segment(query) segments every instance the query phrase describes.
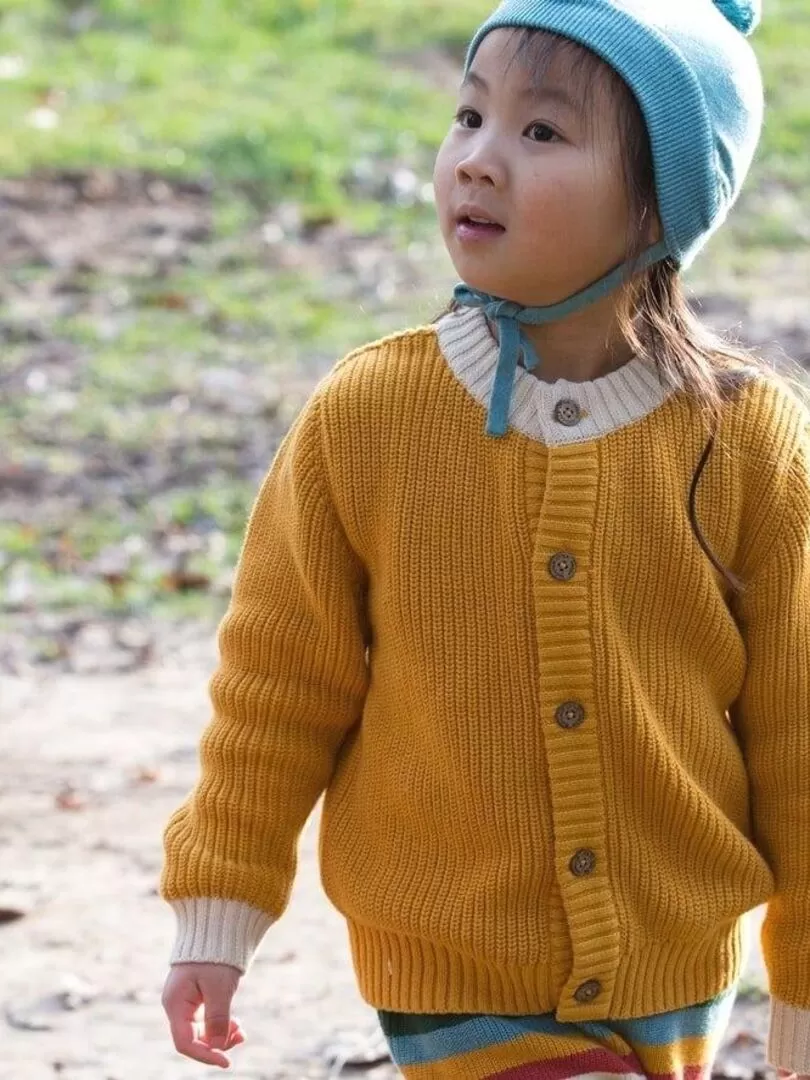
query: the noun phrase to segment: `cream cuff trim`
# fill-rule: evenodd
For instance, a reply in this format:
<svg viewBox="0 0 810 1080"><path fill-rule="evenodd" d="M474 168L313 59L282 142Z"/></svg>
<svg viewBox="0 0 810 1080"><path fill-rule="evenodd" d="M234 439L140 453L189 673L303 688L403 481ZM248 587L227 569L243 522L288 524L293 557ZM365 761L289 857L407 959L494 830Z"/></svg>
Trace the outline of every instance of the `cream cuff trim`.
<svg viewBox="0 0 810 1080"><path fill-rule="evenodd" d="M810 1010L798 1008L771 997L770 1012L770 1022L767 1052L768 1063L775 1068L781 1068L800 1074L810 1074Z"/></svg>
<svg viewBox="0 0 810 1080"><path fill-rule="evenodd" d="M213 898L190 898L170 901L177 919L177 934L170 958L170 964L194 962L230 964L244 973L248 969L261 940L273 921L266 913L243 902Z"/></svg>

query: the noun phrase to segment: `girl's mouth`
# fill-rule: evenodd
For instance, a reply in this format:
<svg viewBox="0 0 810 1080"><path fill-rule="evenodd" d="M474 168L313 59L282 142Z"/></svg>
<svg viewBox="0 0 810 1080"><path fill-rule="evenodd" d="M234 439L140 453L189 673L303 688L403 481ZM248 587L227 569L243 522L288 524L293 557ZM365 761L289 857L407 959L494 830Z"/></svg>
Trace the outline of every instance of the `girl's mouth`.
<svg viewBox="0 0 810 1080"><path fill-rule="evenodd" d="M505 232L505 228L497 223L464 215L458 218L456 224L456 234L459 240L472 242L493 239Z"/></svg>

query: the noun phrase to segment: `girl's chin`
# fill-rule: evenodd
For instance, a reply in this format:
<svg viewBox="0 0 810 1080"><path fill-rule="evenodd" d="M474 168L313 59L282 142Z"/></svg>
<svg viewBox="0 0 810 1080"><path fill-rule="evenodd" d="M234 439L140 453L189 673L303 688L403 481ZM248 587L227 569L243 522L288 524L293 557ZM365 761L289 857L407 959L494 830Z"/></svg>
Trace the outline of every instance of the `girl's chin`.
<svg viewBox="0 0 810 1080"><path fill-rule="evenodd" d="M482 292L500 296L504 294L499 290L509 286L504 277L493 272L493 265L486 266L482 259L465 257L464 253L452 250L450 252L452 262L458 276L469 288Z"/></svg>
<svg viewBox="0 0 810 1080"><path fill-rule="evenodd" d="M470 268L468 264L460 261L454 263L456 271L461 281L471 289L483 293L503 299L513 299L508 295L510 290L508 282L499 279L492 275L488 275L474 272L474 268Z"/></svg>
<svg viewBox="0 0 810 1080"><path fill-rule="evenodd" d="M539 289L535 281L530 289L507 276L494 273L492 265L483 266L481 260L458 257L454 252L452 260L459 279L469 288L482 293L528 307L548 307L561 303L578 291L577 287L572 284L566 292L566 285L558 282L549 282Z"/></svg>
<svg viewBox="0 0 810 1080"><path fill-rule="evenodd" d="M450 246L449 251L453 265L460 280L471 289L503 299L515 300L514 296L510 294L515 292L514 274L499 273L498 261L483 254L471 254L466 250L460 250L455 246Z"/></svg>

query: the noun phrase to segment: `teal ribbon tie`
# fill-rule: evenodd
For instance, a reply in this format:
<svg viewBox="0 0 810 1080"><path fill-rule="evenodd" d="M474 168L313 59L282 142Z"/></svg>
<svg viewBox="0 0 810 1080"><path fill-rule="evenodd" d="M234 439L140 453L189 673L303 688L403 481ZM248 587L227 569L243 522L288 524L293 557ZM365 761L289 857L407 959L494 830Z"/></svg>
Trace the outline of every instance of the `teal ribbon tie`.
<svg viewBox="0 0 810 1080"><path fill-rule="evenodd" d="M522 353L524 366L529 370L533 370L540 365L540 359L532 345L521 329L521 324L540 325L559 320L582 309L612 292L631 276L666 258L668 254L666 243L662 242L649 249L632 264L624 263L578 293L557 304L543 307L528 307L471 288L461 282L454 288L454 298L459 305L479 308L498 326L499 354L487 418L486 433L493 436L503 436L507 433L512 391L519 359Z"/></svg>

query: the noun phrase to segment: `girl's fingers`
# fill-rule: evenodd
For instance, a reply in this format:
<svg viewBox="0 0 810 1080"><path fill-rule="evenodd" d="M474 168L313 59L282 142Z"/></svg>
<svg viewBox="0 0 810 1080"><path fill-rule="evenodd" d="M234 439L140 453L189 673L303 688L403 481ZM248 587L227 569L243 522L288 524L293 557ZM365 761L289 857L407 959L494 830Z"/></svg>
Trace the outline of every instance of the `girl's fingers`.
<svg viewBox="0 0 810 1080"><path fill-rule="evenodd" d="M229 1024L229 1029L224 1044L221 1048L222 1051L227 1051L245 1042L245 1035L237 1018L232 1018ZM207 1035L204 1026L200 1025L198 1035L199 1041L210 1048L211 1037Z"/></svg>
<svg viewBox="0 0 810 1080"><path fill-rule="evenodd" d="M243 1044L245 1041L245 1035L241 1030L237 1029L230 1036L225 1048L225 1050L229 1050L234 1047Z"/></svg>
<svg viewBox="0 0 810 1080"><path fill-rule="evenodd" d="M230 1061L222 1050L216 1049L208 1045L205 1033L205 1023L196 1019L199 1007L189 998L181 1006L169 1012L170 1027L175 1047L179 1053L199 1062L227 1069L230 1065Z"/></svg>
<svg viewBox="0 0 810 1080"><path fill-rule="evenodd" d="M230 1016L230 1005L238 980L238 971L218 965L178 965L171 968L164 987L162 1003L168 1019L175 1048L181 1054L196 1061L222 1068L230 1068L230 1061L224 1051L245 1041L238 1020Z"/></svg>
<svg viewBox="0 0 810 1080"><path fill-rule="evenodd" d="M230 1068L230 1062L223 1052L209 1047L200 1036L199 1031L200 1025L193 1020L189 1021L185 1016L171 1016L170 1021L171 1031L175 1047L179 1053L199 1062L225 1068Z"/></svg>
<svg viewBox="0 0 810 1080"><path fill-rule="evenodd" d="M194 1060L226 1069L230 1068L230 1061L224 1052L212 1048L208 1046L201 1040L197 1039L186 1045L185 1049L180 1049L180 1053Z"/></svg>
<svg viewBox="0 0 810 1080"><path fill-rule="evenodd" d="M231 1024L228 1042L226 1049L229 1049L234 1046L240 1045L245 1042L246 1037L238 1018L233 1018Z"/></svg>

